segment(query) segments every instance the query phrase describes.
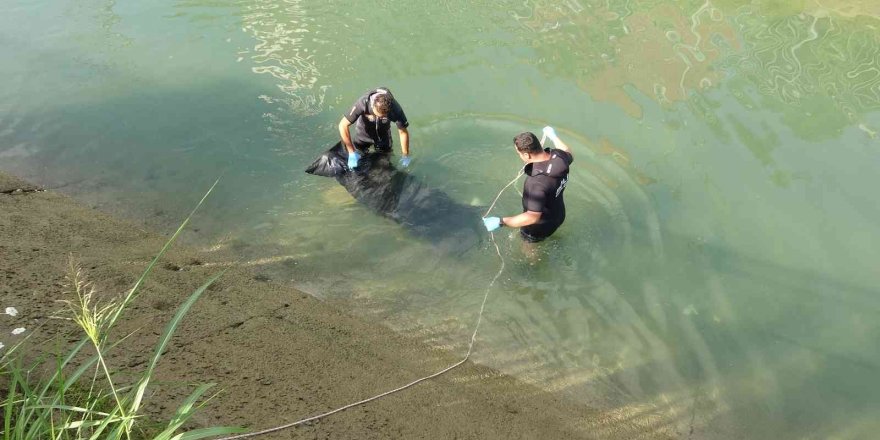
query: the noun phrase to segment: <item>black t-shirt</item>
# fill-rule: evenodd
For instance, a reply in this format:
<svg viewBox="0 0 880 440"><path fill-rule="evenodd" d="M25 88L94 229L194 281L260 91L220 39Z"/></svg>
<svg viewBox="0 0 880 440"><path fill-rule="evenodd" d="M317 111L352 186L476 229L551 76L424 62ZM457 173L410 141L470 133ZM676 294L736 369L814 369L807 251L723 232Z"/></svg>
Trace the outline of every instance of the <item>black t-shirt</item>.
<svg viewBox="0 0 880 440"><path fill-rule="evenodd" d="M390 130L390 123L394 121L399 129L407 128L409 124L402 108L396 100L392 98L391 108L388 115L384 118L378 118L372 114L371 101L379 94L391 94L387 88L378 88L369 91L356 100L349 112L344 115L349 122L356 125L356 132L353 142L357 148L364 148L372 144L379 148L385 149L390 148L392 141Z"/></svg>
<svg viewBox="0 0 880 440"><path fill-rule="evenodd" d="M569 166L573 160L572 156L567 152L557 149L544 149L552 155L548 161L536 162L526 165L525 170L527 177L524 184L522 204L525 211L541 212L541 217L538 223L521 228L523 231L532 236L542 238L551 235L563 222L565 218L565 208L563 194L568 181Z"/></svg>

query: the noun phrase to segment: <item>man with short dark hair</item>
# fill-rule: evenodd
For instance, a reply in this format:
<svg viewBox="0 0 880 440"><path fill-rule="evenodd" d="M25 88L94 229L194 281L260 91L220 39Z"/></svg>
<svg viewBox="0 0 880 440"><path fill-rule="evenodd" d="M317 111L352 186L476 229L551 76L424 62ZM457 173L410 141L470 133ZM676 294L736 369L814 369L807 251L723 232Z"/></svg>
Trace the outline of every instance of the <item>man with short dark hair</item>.
<svg viewBox="0 0 880 440"><path fill-rule="evenodd" d="M555 149L543 148L537 137L531 132L521 133L514 138L515 151L525 163L524 172L527 176L523 189L523 213L509 217L490 217L482 218L487 231L493 231L501 226L519 227L521 236L528 242L539 242L552 235L565 220L565 209L563 193L568 181L569 167L573 160L571 149L559 139L552 127L544 127L543 134L554 143Z"/></svg>
<svg viewBox="0 0 880 440"><path fill-rule="evenodd" d="M401 141L402 156L400 162L404 168L410 164L408 124L404 111L387 88L381 87L369 91L358 99L340 121L338 126L343 145L348 153L348 167L352 169L356 168L362 154L366 152L372 144L378 152L391 153L392 142L390 123L395 121ZM352 123L356 125L355 135L353 140L349 132L349 127Z"/></svg>

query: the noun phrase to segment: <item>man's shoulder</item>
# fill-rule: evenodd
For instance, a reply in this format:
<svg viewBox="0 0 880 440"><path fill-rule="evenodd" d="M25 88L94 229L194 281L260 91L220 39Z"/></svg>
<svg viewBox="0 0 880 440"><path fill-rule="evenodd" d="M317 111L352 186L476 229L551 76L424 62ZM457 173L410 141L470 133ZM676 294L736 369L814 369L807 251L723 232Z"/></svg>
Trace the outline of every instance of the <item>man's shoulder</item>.
<svg viewBox="0 0 880 440"><path fill-rule="evenodd" d="M390 114L389 117L392 121L397 122L403 127L408 127L409 123L402 107L396 99L393 99L392 101Z"/></svg>
<svg viewBox="0 0 880 440"><path fill-rule="evenodd" d="M573 162L573 157L569 152L559 149L554 149L556 148L552 149L551 148L551 153L563 160L566 164L569 164Z"/></svg>
<svg viewBox="0 0 880 440"><path fill-rule="evenodd" d="M547 174L542 173L535 175L527 175L525 185L527 187L531 187L534 189L541 189L545 187L551 187L554 185L555 179Z"/></svg>
<svg viewBox="0 0 880 440"><path fill-rule="evenodd" d="M356 99L352 105L350 113L359 113L365 111L369 100L370 92L367 92Z"/></svg>

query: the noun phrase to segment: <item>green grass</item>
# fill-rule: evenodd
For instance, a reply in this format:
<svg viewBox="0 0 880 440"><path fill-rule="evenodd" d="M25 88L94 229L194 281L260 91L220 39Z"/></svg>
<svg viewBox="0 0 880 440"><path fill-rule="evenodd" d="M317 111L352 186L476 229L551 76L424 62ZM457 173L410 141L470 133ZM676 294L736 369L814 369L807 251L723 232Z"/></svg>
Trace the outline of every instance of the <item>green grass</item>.
<svg viewBox="0 0 880 440"><path fill-rule="evenodd" d="M68 302L70 317L83 332L83 339L64 352L40 355L26 363L20 344L9 348L0 359L0 393L2 417L1 440L81 440L114 439L193 440L242 432L241 428L218 427L184 430L184 424L212 397L208 393L214 384L200 384L179 406L171 418L160 423L147 420L141 413L145 393L163 353L176 329L194 303L223 272L214 275L188 296L165 327L146 366L138 371L114 371L106 362L107 354L125 342L125 337L111 343L109 335L125 310L138 295L145 280L217 184L216 181L151 262L131 289L119 298L100 304L95 300L94 290L79 267L71 260L68 277L72 299ZM132 383L122 385L115 380L121 375L113 373L121 373L135 378Z"/></svg>

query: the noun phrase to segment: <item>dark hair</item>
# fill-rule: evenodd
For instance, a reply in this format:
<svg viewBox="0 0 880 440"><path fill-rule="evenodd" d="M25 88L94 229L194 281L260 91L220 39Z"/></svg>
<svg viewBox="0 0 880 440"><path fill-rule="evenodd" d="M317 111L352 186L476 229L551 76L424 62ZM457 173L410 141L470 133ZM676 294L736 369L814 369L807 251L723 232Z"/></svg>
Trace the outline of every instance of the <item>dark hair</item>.
<svg viewBox="0 0 880 440"><path fill-rule="evenodd" d="M521 153L537 154L544 150L543 149L537 136L530 132L524 132L517 135L513 140L517 150Z"/></svg>
<svg viewBox="0 0 880 440"><path fill-rule="evenodd" d="M378 113L385 115L389 114L391 109L392 98L386 93L381 93L376 95L372 102L373 110Z"/></svg>

